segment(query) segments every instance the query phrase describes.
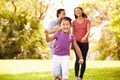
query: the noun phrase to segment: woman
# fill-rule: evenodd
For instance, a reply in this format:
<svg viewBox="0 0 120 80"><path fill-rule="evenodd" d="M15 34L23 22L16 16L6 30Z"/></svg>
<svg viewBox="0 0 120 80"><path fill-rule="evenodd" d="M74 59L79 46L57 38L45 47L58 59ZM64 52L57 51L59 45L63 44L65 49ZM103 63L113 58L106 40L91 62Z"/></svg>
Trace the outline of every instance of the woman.
<svg viewBox="0 0 120 80"><path fill-rule="evenodd" d="M80 72L80 76L78 75L79 73L79 68L80 64L78 63L79 59L78 55L77 55L75 50L74 49L76 56L75 69L74 67L75 71L75 80L82 80L86 67L86 58L89 47L88 37L90 32L90 20L88 19L86 14L84 13L82 8L80 7L76 7L74 10L75 21L74 19L73 24L73 33L76 39L78 45L82 52L83 57L84 61L84 62L81 66Z"/></svg>

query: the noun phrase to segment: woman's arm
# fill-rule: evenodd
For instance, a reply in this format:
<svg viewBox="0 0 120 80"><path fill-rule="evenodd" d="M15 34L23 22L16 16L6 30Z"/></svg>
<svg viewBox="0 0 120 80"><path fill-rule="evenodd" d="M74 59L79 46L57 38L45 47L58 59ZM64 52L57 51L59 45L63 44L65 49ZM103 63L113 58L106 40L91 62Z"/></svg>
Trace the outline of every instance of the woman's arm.
<svg viewBox="0 0 120 80"><path fill-rule="evenodd" d="M88 23L87 26L87 32L83 38L82 38L81 42L85 42L88 37L90 33L90 23Z"/></svg>
<svg viewBox="0 0 120 80"><path fill-rule="evenodd" d="M87 32L85 36L83 36L87 38L89 36L90 32L90 24L91 23L87 24Z"/></svg>
<svg viewBox="0 0 120 80"><path fill-rule="evenodd" d="M49 37L48 32L48 30L45 30L46 41L49 42L55 39L55 37L53 36Z"/></svg>
<svg viewBox="0 0 120 80"><path fill-rule="evenodd" d="M77 54L79 57L80 58L79 63L82 64L83 62L83 60L82 53L75 40L73 41L73 45L77 53Z"/></svg>

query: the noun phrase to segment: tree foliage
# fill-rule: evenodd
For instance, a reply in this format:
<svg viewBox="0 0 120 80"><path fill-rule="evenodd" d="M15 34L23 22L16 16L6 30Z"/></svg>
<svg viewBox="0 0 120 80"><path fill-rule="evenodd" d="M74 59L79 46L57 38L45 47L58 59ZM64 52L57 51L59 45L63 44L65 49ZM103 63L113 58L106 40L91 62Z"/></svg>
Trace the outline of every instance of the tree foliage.
<svg viewBox="0 0 120 80"><path fill-rule="evenodd" d="M1 37L0 44L0 58L6 59L11 58L41 58L41 53L43 50L45 46L43 30L43 19L45 15L46 11L47 10L49 5L44 3L44 1L40 0L3 0L1 1L0 2L0 39Z"/></svg>
<svg viewBox="0 0 120 80"><path fill-rule="evenodd" d="M113 0L115 1L112 0L111 3L111 7L109 11L109 15L111 16L110 23L110 27L109 25L110 31L111 32L114 34L115 41L114 39L115 42L116 43L113 43L117 45L113 48L116 48L113 50L117 51L115 53L116 57L120 60L120 1L118 0Z"/></svg>
<svg viewBox="0 0 120 80"><path fill-rule="evenodd" d="M79 5L83 7L84 11L88 16L91 20L92 25L91 25L92 27L96 26L96 27L100 25L103 22L107 20L109 25L107 25L103 28L101 37L99 41L90 41L93 43L95 42L95 46L96 45L94 48L100 53L99 59L105 59L109 56L115 59L120 59L120 32L120 13L119 15L120 9L120 4L119 0L89 0L89 3L88 0L85 0ZM97 42L97 45L96 44Z"/></svg>
<svg viewBox="0 0 120 80"><path fill-rule="evenodd" d="M85 14L87 14L89 19L91 20L91 27L97 26L101 24L102 22L103 21L108 19L108 16L107 11L109 7L108 2L107 1L99 0L91 0L87 1L89 0L85 0L78 6L81 6L83 9ZM104 4L104 9L103 7Z"/></svg>
<svg viewBox="0 0 120 80"><path fill-rule="evenodd" d="M103 30L103 34L99 42L102 42L100 43L99 44L99 45L97 49L99 50L102 55L106 55L107 56L102 59L104 59L109 56L110 57L112 57L114 59L120 60L120 46L119 48L120 44L120 24L119 20L120 22L120 17L119 13L120 11L119 6L120 8L120 4L119 0L114 0L116 1L110 0L109 0L108 4L109 2L109 7L107 12L109 17L109 25L106 26ZM102 57L104 56L100 56L100 58Z"/></svg>

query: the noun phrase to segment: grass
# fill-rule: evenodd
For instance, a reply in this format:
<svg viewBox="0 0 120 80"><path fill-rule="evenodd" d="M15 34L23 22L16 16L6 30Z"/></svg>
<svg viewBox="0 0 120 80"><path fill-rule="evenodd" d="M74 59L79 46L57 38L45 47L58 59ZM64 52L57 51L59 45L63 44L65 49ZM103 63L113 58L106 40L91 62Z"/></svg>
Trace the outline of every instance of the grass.
<svg viewBox="0 0 120 80"><path fill-rule="evenodd" d="M46 61L36 60L0 60L0 80L54 80L54 79L51 74L51 61L48 61L44 60ZM120 80L120 61L88 61L87 64L87 68L85 73L84 76L83 80ZM69 76L69 80L74 80L74 73L73 66L73 62L71 62L71 66Z"/></svg>
<svg viewBox="0 0 120 80"><path fill-rule="evenodd" d="M90 68L86 69L86 72L85 72L83 80L120 80L120 67L115 67L117 68ZM51 76L51 72L28 72L30 73L26 73L14 74L0 74L0 80L51 80L55 79ZM74 80L74 70L72 69L70 69L69 80Z"/></svg>
<svg viewBox="0 0 120 80"><path fill-rule="evenodd" d="M117 68L90 68L86 69L86 72L85 72L83 80L120 80L120 67L115 67ZM70 80L73 80L74 78L73 79L74 75L73 77L71 73L70 76L72 76ZM73 70L70 72L74 74Z"/></svg>

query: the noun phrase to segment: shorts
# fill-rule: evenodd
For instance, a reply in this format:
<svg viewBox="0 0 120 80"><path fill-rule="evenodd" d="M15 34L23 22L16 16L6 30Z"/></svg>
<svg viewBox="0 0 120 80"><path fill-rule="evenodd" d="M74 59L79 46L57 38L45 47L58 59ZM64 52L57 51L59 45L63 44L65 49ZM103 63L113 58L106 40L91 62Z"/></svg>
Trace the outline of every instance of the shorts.
<svg viewBox="0 0 120 80"><path fill-rule="evenodd" d="M62 78L68 79L69 63L69 56L68 55L64 56L61 56L53 55L52 62L52 72L53 76L55 76L56 77L59 73L60 75L60 68L62 68Z"/></svg>

